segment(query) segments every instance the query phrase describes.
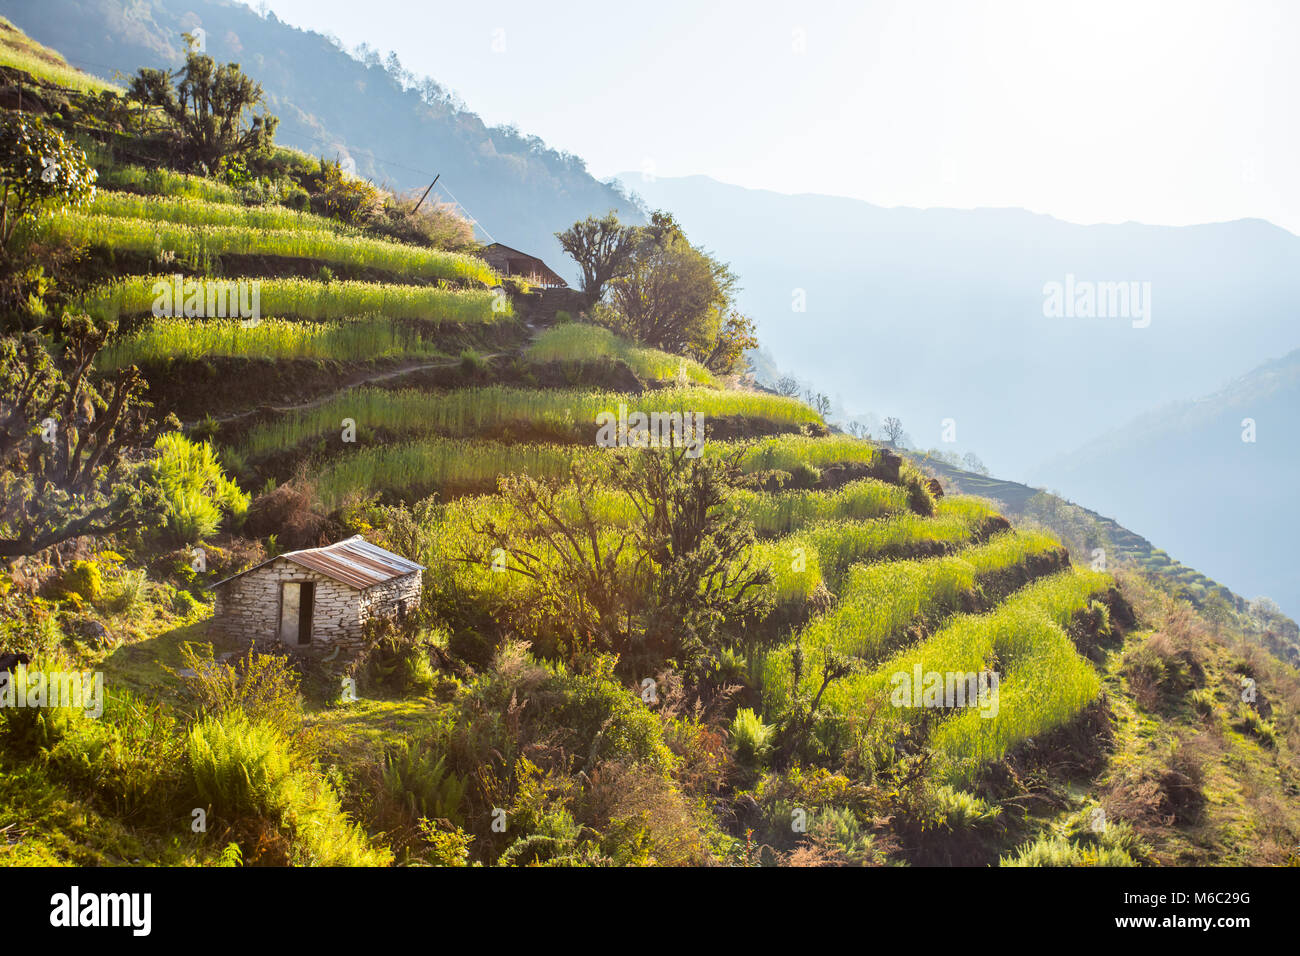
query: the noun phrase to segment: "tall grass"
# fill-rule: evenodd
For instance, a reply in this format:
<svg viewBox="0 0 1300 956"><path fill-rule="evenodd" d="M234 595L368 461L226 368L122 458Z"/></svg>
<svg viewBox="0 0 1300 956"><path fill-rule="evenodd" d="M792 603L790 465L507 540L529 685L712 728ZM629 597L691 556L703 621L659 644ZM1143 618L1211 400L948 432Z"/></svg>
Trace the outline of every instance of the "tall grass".
<svg viewBox="0 0 1300 956"><path fill-rule="evenodd" d="M261 314L317 320L345 319L369 315L395 319L417 320L434 324L445 323L482 324L512 317L513 311L508 300L498 301L491 291L355 281L321 281L298 278L257 278ZM155 287L159 282L174 285L174 276L155 275L127 277L94 289L82 301L86 311L108 318L151 313L156 298ZM183 295L191 294L182 286Z"/></svg>
<svg viewBox="0 0 1300 956"><path fill-rule="evenodd" d="M96 366L104 372L134 364L153 365L173 360L218 357L283 360L300 358L348 360L369 360L396 355L437 355L439 351L416 330L384 319L321 323L269 319L247 329L237 320L194 321L182 319L155 319L146 327L106 346L96 359Z"/></svg>
<svg viewBox="0 0 1300 956"><path fill-rule="evenodd" d="M181 173L164 167L147 168L136 164L114 162L106 149L90 146L87 151L99 174L97 182L101 189L124 190L147 194L203 201L209 203L240 203L240 195L236 189L224 183L197 175Z"/></svg>
<svg viewBox="0 0 1300 956"><path fill-rule="evenodd" d="M1031 532L999 534L988 542L942 557L854 565L848 572L836 607L810 622L799 635L806 661L805 684L819 680L819 669L827 651L848 655L873 663L902 642L908 628L919 624L932 625L959 608L963 595L972 594L990 574L1024 564L1037 556L1059 550L1061 545L1046 535ZM788 698L791 680L791 646L768 655L764 665L764 693L770 707L777 707Z"/></svg>
<svg viewBox="0 0 1300 956"><path fill-rule="evenodd" d="M9 42L0 42L0 65L20 70L34 77L68 89L89 93L98 93L102 91L122 92L121 88L70 66L61 58L54 60L28 49L24 49Z"/></svg>
<svg viewBox="0 0 1300 956"><path fill-rule="evenodd" d="M822 438L787 435L736 444L719 452L742 450L741 466L745 471L776 470L791 471L801 463L820 466L840 462L872 465L880 463L882 452L867 442L842 435L834 435Z"/></svg>
<svg viewBox="0 0 1300 956"><path fill-rule="evenodd" d="M680 381L684 384L714 385L715 381L713 374L696 361L656 349L639 347L602 327L586 323L569 323L550 328L537 337L526 353L531 362L574 362L610 358L624 361L640 378L660 381Z"/></svg>
<svg viewBox="0 0 1300 956"><path fill-rule="evenodd" d="M87 245L157 255L167 250L187 262L200 263L208 258L231 254L273 256L312 260L334 265L369 267L419 279L463 281L494 285L499 281L494 271L477 257L364 237L343 236L324 230L264 230L244 225L216 225L191 227L178 223L156 222L66 211L41 218L34 227L38 235L63 238Z"/></svg>
<svg viewBox="0 0 1300 956"><path fill-rule="evenodd" d="M411 501L444 489L491 491L500 475L522 472L540 478L564 478L571 463L609 454L605 449L588 446L506 443L481 440L426 438L419 441L352 447L320 465L316 485L326 504L338 504L352 491L378 492ZM794 462L802 452L818 458L817 440L794 434L755 442L707 442L703 456L739 455L741 470L754 471L772 460ZM833 438L821 439L830 446L819 461L836 461L855 454L869 463L876 453L867 443L857 441L841 442ZM987 503L952 497L941 499L939 514L950 517L958 511L966 511L970 520L992 512Z"/></svg>
<svg viewBox="0 0 1300 956"><path fill-rule="evenodd" d="M736 492L731 498L730 506L753 522L757 534L769 536L785 534L810 523L826 519L860 520L904 512L909 508L907 491L900 486L873 479L860 479L831 491L797 491L766 493L744 490Z"/></svg>
<svg viewBox="0 0 1300 956"><path fill-rule="evenodd" d="M796 425L815 414L807 406L792 399L746 391L723 391L705 388L672 389L639 396L608 392L524 389L492 386L462 389L442 395L416 390L357 389L319 406L252 429L239 447L240 454L250 459L279 453L325 436L338 434L343 417L355 420L357 444L363 444L378 431L411 435L432 434L461 437L504 426L586 433L594 445L597 429L594 418L602 412L616 413L621 404L629 407L629 411L690 412L712 416L739 416Z"/></svg>
<svg viewBox="0 0 1300 956"><path fill-rule="evenodd" d="M989 614L959 614L924 642L894 654L873 670L859 673L834 683L823 698L826 709L843 714L873 714L870 745L882 752L909 726L939 720L931 739L952 782L964 781L982 763L998 757L1020 741L1062 724L1096 696L1101 685L1095 671L1075 650L1064 630L1071 618L1111 583L1107 575L1072 568L1033 583L1015 593ZM925 707L891 707L890 696L896 674L913 674L919 665L922 673L975 673L992 668L1001 678L996 716L984 716L975 708L954 714Z"/></svg>
<svg viewBox="0 0 1300 956"><path fill-rule="evenodd" d="M100 189L88 211L92 214L112 217L184 224L191 226L242 226L265 230L306 230L331 232L356 236L360 231L332 219L275 205L244 206L220 200L216 201L196 197L150 196Z"/></svg>

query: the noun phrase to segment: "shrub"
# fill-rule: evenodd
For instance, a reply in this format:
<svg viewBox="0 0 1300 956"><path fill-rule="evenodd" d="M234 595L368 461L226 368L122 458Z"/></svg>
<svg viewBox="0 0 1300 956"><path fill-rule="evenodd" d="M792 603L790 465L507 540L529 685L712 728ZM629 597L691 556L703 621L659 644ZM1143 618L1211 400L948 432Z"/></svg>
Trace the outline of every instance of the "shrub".
<svg viewBox="0 0 1300 956"><path fill-rule="evenodd" d="M213 660L211 645L187 643L181 646L182 671L175 672L196 713L201 716L217 716L236 712L251 720L262 723L275 730L288 734L296 732L301 725L302 707L299 678L290 661L285 656L250 652L235 666Z"/></svg>
<svg viewBox="0 0 1300 956"><path fill-rule="evenodd" d="M388 754L384 759L383 780L390 797L404 808L414 819L445 820L459 826L464 822L459 810L467 788L467 782L447 767L445 754L438 752L429 744L419 745L406 741Z"/></svg>
<svg viewBox="0 0 1300 956"><path fill-rule="evenodd" d="M238 520L247 512L250 497L224 474L216 454L209 442L193 443L177 432L161 435L154 446L161 453L156 463L157 480L164 500L166 527L171 536L182 544L195 543L213 535L226 514Z"/></svg>
<svg viewBox="0 0 1300 956"><path fill-rule="evenodd" d="M60 578L60 591L67 596L89 603L98 603L104 597L104 583L102 569L95 561L75 560Z"/></svg>
<svg viewBox="0 0 1300 956"><path fill-rule="evenodd" d="M383 865L390 861L389 853L370 848L362 831L349 821L332 786L314 770L295 765L286 739L269 725L253 722L240 712L229 712L219 717L205 717L190 730L186 740L186 761L192 793L226 821L236 822L254 817L288 833L292 839L292 862L310 865Z"/></svg>
<svg viewBox="0 0 1300 956"><path fill-rule="evenodd" d="M737 713L730 726L730 739L732 748L738 761L750 765L758 765L762 763L770 751L775 728L764 723L754 710L749 708L742 708Z"/></svg>

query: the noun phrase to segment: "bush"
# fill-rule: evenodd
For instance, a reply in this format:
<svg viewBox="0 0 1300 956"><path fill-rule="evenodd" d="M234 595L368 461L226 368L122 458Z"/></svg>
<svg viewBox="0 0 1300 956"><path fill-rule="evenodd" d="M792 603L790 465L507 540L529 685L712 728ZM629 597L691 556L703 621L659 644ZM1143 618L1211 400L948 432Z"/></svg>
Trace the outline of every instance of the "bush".
<svg viewBox="0 0 1300 956"><path fill-rule="evenodd" d="M250 499L235 482L225 476L215 452L208 442L192 443L177 431L160 436L154 446L160 453L155 468L164 503L166 527L170 535L180 544L193 544L215 534L225 514L239 520L247 511Z"/></svg>
<svg viewBox="0 0 1300 956"><path fill-rule="evenodd" d="M418 745L406 741L386 756L383 769L383 780L389 796L415 819L446 820L457 826L464 824L460 809L467 787L467 782L447 767L445 754L439 753L430 744Z"/></svg>
<svg viewBox="0 0 1300 956"><path fill-rule="evenodd" d="M104 598L104 583L102 570L96 562L76 559L60 578L59 589L61 593L71 598L89 603L97 603Z"/></svg>
<svg viewBox="0 0 1300 956"><path fill-rule="evenodd" d="M193 795L208 805L216 815L233 824L253 817L287 833L291 838L291 862L309 865L384 865L390 861L389 853L370 848L363 832L348 819L332 786L313 770L295 765L286 739L267 724L253 722L239 712L229 712L220 717L205 717L190 730L186 742L186 762Z"/></svg>
<svg viewBox="0 0 1300 956"><path fill-rule="evenodd" d="M199 716L215 716L237 713L286 734L296 733L301 726L302 704L299 678L290 661L285 656L250 652L235 666L213 660L211 646L186 642L181 648L182 672L174 672Z"/></svg>
<svg viewBox="0 0 1300 956"><path fill-rule="evenodd" d="M749 708L741 708L731 723L730 732L731 745L738 761L750 765L758 765L762 763L770 751L775 728L764 723L754 710Z"/></svg>

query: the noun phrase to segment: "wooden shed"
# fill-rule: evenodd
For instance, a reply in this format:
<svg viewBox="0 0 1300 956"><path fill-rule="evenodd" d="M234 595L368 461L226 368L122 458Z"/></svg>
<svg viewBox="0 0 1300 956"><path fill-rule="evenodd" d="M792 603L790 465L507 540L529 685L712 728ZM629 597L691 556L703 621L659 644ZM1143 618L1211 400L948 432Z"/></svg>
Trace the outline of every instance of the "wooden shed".
<svg viewBox="0 0 1300 956"><path fill-rule="evenodd" d="M544 288L567 288L567 282L544 263L541 259L499 243L493 243L482 250L482 256L495 271L504 276L518 276L530 284Z"/></svg>
<svg viewBox="0 0 1300 956"><path fill-rule="evenodd" d="M378 617L403 617L420 606L423 567L373 544L358 535L328 546L288 552L214 584L215 607L211 630L237 640L327 659L350 655L362 649L364 624Z"/></svg>

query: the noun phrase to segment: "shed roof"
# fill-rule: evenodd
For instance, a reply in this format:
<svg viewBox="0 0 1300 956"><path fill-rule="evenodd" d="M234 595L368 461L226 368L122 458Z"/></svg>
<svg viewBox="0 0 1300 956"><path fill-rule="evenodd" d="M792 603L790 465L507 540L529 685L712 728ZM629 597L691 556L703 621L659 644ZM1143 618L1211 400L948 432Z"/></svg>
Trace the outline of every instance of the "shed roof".
<svg viewBox="0 0 1300 956"><path fill-rule="evenodd" d="M213 584L214 588L264 567L281 558L322 574L331 579L361 591L424 569L423 566L368 542L360 534L347 539L328 546L289 552L263 562L240 573Z"/></svg>
<svg viewBox="0 0 1300 956"><path fill-rule="evenodd" d="M483 248L482 253L485 260L494 267L509 274L509 261L528 260L531 278L552 286L567 287L567 281L548 266L541 258L498 242L493 242Z"/></svg>

